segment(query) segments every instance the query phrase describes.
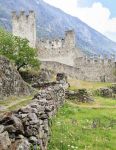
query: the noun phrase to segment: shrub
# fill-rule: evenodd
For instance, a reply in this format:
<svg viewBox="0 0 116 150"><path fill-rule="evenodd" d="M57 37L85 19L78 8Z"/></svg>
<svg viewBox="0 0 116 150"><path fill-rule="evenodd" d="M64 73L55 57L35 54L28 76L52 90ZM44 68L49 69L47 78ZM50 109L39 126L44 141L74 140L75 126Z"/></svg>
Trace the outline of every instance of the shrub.
<svg viewBox="0 0 116 150"><path fill-rule="evenodd" d="M5 31L4 29L0 29L0 55L3 55L14 62L16 66L18 71L22 68L30 67L34 67L38 69L39 69L40 63L38 59L37 58L37 54L36 49L33 48L29 46L29 41L27 39L23 39L19 37L15 36L14 36L10 33Z"/></svg>

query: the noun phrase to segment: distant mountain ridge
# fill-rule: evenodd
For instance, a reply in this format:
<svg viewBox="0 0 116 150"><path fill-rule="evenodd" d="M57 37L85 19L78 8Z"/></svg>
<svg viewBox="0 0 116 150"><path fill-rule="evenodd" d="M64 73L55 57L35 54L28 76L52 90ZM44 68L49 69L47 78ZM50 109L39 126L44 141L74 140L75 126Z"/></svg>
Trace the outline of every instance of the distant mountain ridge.
<svg viewBox="0 0 116 150"><path fill-rule="evenodd" d="M24 10L28 11L29 10L33 10L36 12L37 24L37 34L39 38L50 38L63 37L64 35L64 31L72 29L74 29L76 34L76 42L78 47L84 52L89 55L90 54L104 55L105 54L109 55L112 54L116 54L116 42L114 42L109 39L100 33L96 31L83 22L79 19L75 17L69 15L65 13L59 9L52 6L46 3L42 0L4 0L0 0L0 26L3 26L7 29L11 31L11 11L15 10L17 11Z"/></svg>

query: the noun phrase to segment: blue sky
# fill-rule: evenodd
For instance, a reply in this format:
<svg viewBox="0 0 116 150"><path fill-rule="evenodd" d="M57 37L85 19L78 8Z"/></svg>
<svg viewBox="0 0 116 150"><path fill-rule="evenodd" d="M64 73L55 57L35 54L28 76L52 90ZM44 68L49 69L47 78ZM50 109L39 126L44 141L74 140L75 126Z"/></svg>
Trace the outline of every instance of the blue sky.
<svg viewBox="0 0 116 150"><path fill-rule="evenodd" d="M59 8L65 12L73 16L80 18L80 19L91 27L100 32L109 38L114 41L116 41L116 0L43 0L50 4L58 8Z"/></svg>

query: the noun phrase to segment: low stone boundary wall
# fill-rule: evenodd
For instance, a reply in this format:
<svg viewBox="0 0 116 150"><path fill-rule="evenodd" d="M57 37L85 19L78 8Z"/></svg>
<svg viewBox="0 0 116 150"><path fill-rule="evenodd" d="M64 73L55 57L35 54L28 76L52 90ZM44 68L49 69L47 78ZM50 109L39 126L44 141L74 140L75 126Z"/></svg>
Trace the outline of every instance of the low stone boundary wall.
<svg viewBox="0 0 116 150"><path fill-rule="evenodd" d="M45 88L44 90L40 90L38 94L35 95L31 103L27 106L15 111L4 114L4 115L0 120L0 150L30 150L31 146L36 149L38 145L39 146L41 150L47 150L47 147L50 136L50 118L52 118L56 113L59 107L62 106L65 100L65 91L62 85L58 84L53 86Z"/></svg>

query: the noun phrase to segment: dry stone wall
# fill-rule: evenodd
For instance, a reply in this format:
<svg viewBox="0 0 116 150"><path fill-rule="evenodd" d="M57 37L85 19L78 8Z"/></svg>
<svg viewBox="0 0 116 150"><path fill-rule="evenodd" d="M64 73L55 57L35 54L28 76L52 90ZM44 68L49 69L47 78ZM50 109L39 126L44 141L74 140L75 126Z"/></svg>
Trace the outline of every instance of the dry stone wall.
<svg viewBox="0 0 116 150"><path fill-rule="evenodd" d="M1 56L0 56L0 99L4 99L2 98L7 97L13 95L28 95L33 91L31 87L25 82L22 79L20 75L13 64L7 59L5 57Z"/></svg>
<svg viewBox="0 0 116 150"><path fill-rule="evenodd" d="M18 110L13 112L7 113L1 117L0 122L0 150L30 150L31 146L32 147L37 150L37 146L39 146L41 150L47 150L48 140L49 142L50 136L50 118L51 118L55 115L58 110L60 106L62 106L65 100L65 90L62 85L60 83L53 86L50 86L44 89L45 90L40 90L34 97L32 101L29 105Z"/></svg>

